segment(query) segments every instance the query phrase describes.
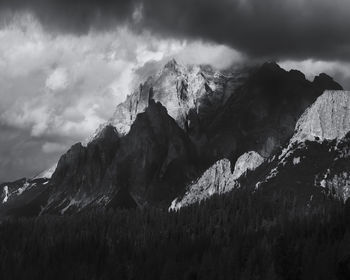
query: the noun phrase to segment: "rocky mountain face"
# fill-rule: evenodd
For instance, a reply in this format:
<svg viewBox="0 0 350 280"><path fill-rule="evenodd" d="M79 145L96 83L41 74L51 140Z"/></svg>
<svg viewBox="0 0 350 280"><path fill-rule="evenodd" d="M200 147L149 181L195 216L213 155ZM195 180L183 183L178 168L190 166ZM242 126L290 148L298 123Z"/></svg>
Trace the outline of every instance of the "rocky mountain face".
<svg viewBox="0 0 350 280"><path fill-rule="evenodd" d="M277 190L297 195L304 198L305 203L312 203L312 201L322 201L328 196L333 198L337 197L345 202L348 198L350 194L349 190L350 184L349 177L350 155L349 151L350 145L350 132L347 135L340 139L317 141L294 142L289 148L288 152L281 157L276 155L267 162L243 179L244 185L257 189L261 189L266 193L271 193Z"/></svg>
<svg viewBox="0 0 350 280"><path fill-rule="evenodd" d="M237 67L224 71L219 71L215 70L209 66L201 66L192 65L186 66L178 64L175 60L171 60L156 74L150 77L135 90L132 94L128 95L125 101L117 106L113 116L109 119L107 123L100 126L92 137L92 139L98 135L105 125L111 125L115 127L120 135L126 135L129 131L138 114L145 111L151 99L161 103L167 109L168 113L177 123L183 129L189 125L189 115L192 110L198 113L199 109L205 111L215 111L219 106L223 105L235 90L238 87L246 80L251 69L247 67Z"/></svg>
<svg viewBox="0 0 350 280"><path fill-rule="evenodd" d="M0 186L0 190L2 190L1 196L0 213L0 219L4 216L35 216L39 214L42 208L47 202L48 193L49 189L49 179L45 178L29 179L24 178L13 182L3 183Z"/></svg>
<svg viewBox="0 0 350 280"><path fill-rule="evenodd" d="M223 193L242 185L260 185L264 179L260 176L273 170L278 157L272 159L291 138L298 119L307 108L326 90L340 90L341 86L332 80L329 76L322 74L309 82L302 73L294 70L287 72L274 63L268 63L256 68L235 68L221 72L202 66L182 66L171 60L159 73L151 77L122 103L118 105L113 116L105 125L101 126L86 144L75 144L59 161L52 178L27 180L17 183L2 185L3 194L0 212L8 214L20 213L29 208L36 210L36 214L53 213L67 214L93 207L119 207L124 208L148 206L169 207L172 200L174 209L205 199L214 193ZM337 96L330 100L339 107L331 109L308 109L321 115L340 110L346 120L348 103ZM13 194L23 187L24 182L33 185L18 196ZM342 180L347 176L340 172L336 180ZM35 187L36 180L40 180L39 187ZM234 170L231 170L231 163L235 163ZM311 130L304 125L304 131Z"/></svg>
<svg viewBox="0 0 350 280"><path fill-rule="evenodd" d="M56 169L51 179L51 183L53 191L50 196L48 205L46 205L45 210L55 209L64 212L70 207L84 207L96 200L101 198L110 191L107 185L103 183L107 168L111 163L120 144L118 134L113 126L106 126L97 138L92 141L85 147L80 143L73 145L69 151L60 158Z"/></svg>
<svg viewBox="0 0 350 280"><path fill-rule="evenodd" d="M120 138L118 133L114 127L109 125L104 128L95 139L85 147L80 143L73 145L69 151L61 157L47 188L47 203L42 208L40 213L58 213L65 214L96 206L101 207L117 207L126 208L151 204L161 205L163 203L168 204L180 192L179 187L191 179L196 170L197 158L194 147L186 134L167 113L166 109L158 102L151 100L146 110L138 115L129 132L126 136Z"/></svg>
<svg viewBox="0 0 350 280"><path fill-rule="evenodd" d="M253 151L249 151L238 158L233 171L229 159L223 159L218 161L212 166L199 178L192 184L188 185L185 195L174 200L173 200L168 210L178 210L181 208L206 199L215 194L222 194L230 191L236 187L239 187L238 179L249 170L254 170L263 163L264 159L257 153Z"/></svg>
<svg viewBox="0 0 350 280"><path fill-rule="evenodd" d="M231 158L235 161L243 153L250 150L254 150L264 157L268 157L287 141L288 141L293 134L296 122L307 107L313 103L317 97L321 95L325 89L335 89L340 90L343 88L325 74L317 77L311 82L305 79L305 76L301 72L293 70L288 72L282 69L276 63L266 63L251 75L247 81L231 96L223 107L210 123L207 129L207 134L210 138L207 150L213 150L215 154L218 158L227 157Z"/></svg>
<svg viewBox="0 0 350 280"><path fill-rule="evenodd" d="M348 91L327 91L321 96L320 96L312 106L308 108L299 120L296 127L296 132L292 138L292 142L318 139L321 140L328 139L326 140L339 139L345 136L350 129L350 99Z"/></svg>
<svg viewBox="0 0 350 280"><path fill-rule="evenodd" d="M349 179L350 165L350 108L349 104L350 96L350 91L326 91L323 95L319 97L315 103L306 110L299 120L296 126L295 133L287 146L272 157L255 172L250 174L250 178L246 178L246 183L250 181L250 185L256 188L262 188L267 191L279 188L293 192L298 192L299 195L303 194L310 202L317 197L320 197L320 193L333 195L345 201L350 195L349 189L350 183ZM325 199L322 195L320 199Z"/></svg>
<svg viewBox="0 0 350 280"><path fill-rule="evenodd" d="M169 210L178 210L182 207L204 200L215 194L221 194L241 186L249 187L253 189L262 188L267 191L280 189L304 195L305 200L313 201L314 197L323 193L332 194L345 201L350 195L350 126L350 92L344 91L325 91L302 115L296 125L294 134L283 150L280 146L280 149L264 161L259 154L252 152L243 155L236 162L235 170L242 170L238 172L232 172L229 160L220 160L211 167L193 184L189 185L184 196L174 200L170 206Z"/></svg>

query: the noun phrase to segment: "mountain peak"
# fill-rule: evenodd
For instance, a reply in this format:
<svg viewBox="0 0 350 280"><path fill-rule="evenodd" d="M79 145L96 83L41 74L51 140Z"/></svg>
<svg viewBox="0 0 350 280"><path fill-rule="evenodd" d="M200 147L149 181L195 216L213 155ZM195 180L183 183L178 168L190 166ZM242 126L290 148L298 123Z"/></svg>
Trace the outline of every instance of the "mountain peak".
<svg viewBox="0 0 350 280"><path fill-rule="evenodd" d="M275 71L278 70L276 71L283 69L274 61L267 61L269 62L265 62L262 66L261 68L267 70Z"/></svg>
<svg viewBox="0 0 350 280"><path fill-rule="evenodd" d="M317 87L321 88L332 89L340 90L343 90L343 87L336 82L335 82L333 78L328 75L324 73L322 73L317 76L316 75L313 82Z"/></svg>
<svg viewBox="0 0 350 280"><path fill-rule="evenodd" d="M176 62L175 58L173 58L167 62L164 67L166 69L177 69L179 65L177 61Z"/></svg>

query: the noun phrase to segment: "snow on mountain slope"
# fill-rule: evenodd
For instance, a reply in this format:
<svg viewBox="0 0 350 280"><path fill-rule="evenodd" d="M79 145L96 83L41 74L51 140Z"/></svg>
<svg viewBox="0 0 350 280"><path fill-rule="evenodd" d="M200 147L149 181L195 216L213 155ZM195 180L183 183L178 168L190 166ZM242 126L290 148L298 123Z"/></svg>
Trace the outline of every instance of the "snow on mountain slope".
<svg viewBox="0 0 350 280"><path fill-rule="evenodd" d="M169 115L183 128L187 125L187 117L190 110L193 109L197 111L208 100L212 101L218 99L221 104L224 103L234 90L241 84L243 79L247 76L247 71L238 68L220 72L215 70L208 66L198 66L190 65L186 66L179 64L174 60L170 60L156 75L150 77L142 84L132 94L127 96L126 100L117 106L112 118L109 119L106 124L102 124L85 144L95 138L106 125L112 125L117 128L120 135L124 135L128 133L132 124L136 118L137 114L143 112L147 107L151 99L161 103L167 110Z"/></svg>
<svg viewBox="0 0 350 280"><path fill-rule="evenodd" d="M341 139L336 141L333 147L329 148L329 151L335 153L335 155L332 159L331 165L323 172L316 174L315 179L315 185L325 188L332 191L337 197L345 201L350 197L350 132L348 132L346 136Z"/></svg>
<svg viewBox="0 0 350 280"><path fill-rule="evenodd" d="M0 205L3 204L7 204L18 198L31 192L35 192L40 189L45 189L48 183L49 183L49 179L47 178L36 178L30 179L22 178L24 179L17 180L17 181L0 184L0 197L1 201Z"/></svg>
<svg viewBox="0 0 350 280"><path fill-rule="evenodd" d="M265 175L256 182L256 188L266 185L278 185L282 186L291 185L297 185L321 187L337 196L345 201L350 195L350 169L349 165L350 157L350 91L325 91L304 113L297 122L295 132L288 145L280 154L278 157L273 157L268 161L270 166Z"/></svg>
<svg viewBox="0 0 350 280"><path fill-rule="evenodd" d="M176 198L171 204L168 210L178 210L182 207L204 200L215 194L221 194L229 191L238 186L238 184L236 180L248 170L253 170L263 163L264 160L257 152L251 151L244 154L237 159L233 173L231 170L231 162L227 159L223 159L218 161L206 171L204 173L198 180L187 188L187 191L182 198Z"/></svg>
<svg viewBox="0 0 350 280"><path fill-rule="evenodd" d="M339 139L314 141L296 142L292 143L283 158L273 157L265 162L257 172L253 172L245 183L246 186L264 193L270 193L277 190L289 193L305 203L309 203L311 199L323 202L326 197L336 198L345 202L350 196L350 131L343 138Z"/></svg>
<svg viewBox="0 0 350 280"><path fill-rule="evenodd" d="M2 203L6 203L8 199L9 195L8 186L4 186L3 189L3 193L4 197L3 198Z"/></svg>
<svg viewBox="0 0 350 280"><path fill-rule="evenodd" d="M48 184L49 180L54 172L57 166L57 162L56 164L50 167L49 169L45 170L33 178L29 179L22 179L12 183L8 183L2 187L2 193L1 195L2 199L2 203L5 203L17 196L23 195L22 194L26 191L39 186L43 186L47 184Z"/></svg>

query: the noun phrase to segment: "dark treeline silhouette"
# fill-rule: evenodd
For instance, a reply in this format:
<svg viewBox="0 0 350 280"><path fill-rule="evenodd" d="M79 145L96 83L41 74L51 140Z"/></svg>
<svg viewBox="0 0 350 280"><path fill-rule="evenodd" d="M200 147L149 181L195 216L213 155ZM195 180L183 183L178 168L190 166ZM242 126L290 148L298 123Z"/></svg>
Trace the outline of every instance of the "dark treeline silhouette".
<svg viewBox="0 0 350 280"><path fill-rule="evenodd" d="M186 208L181 211L169 213L165 210L150 208L131 210L96 210L69 216L42 216L37 218L9 220L3 221L0 226L0 279L126 279L162 279L166 280L179 279L269 279L326 279L350 279L350 202L344 204L338 200L326 198L322 202L306 203L295 203L299 199L292 194L277 190L273 195L241 188L223 196L216 196L206 202Z"/></svg>

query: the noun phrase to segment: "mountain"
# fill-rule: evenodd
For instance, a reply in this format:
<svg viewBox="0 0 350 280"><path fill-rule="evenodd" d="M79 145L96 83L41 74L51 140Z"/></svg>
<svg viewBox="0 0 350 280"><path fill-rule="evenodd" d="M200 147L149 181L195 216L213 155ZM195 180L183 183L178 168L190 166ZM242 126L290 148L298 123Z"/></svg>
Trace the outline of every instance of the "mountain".
<svg viewBox="0 0 350 280"><path fill-rule="evenodd" d="M341 90L342 87L325 74L318 76L312 82L307 80L301 72L293 70L288 72L282 69L276 63L266 63L252 74L246 82L231 96L223 107L216 115L207 128L207 134L209 139L209 144L204 148L207 150L213 150L218 159L224 157L228 157L235 161L239 156L247 151L254 150L264 157L268 157L273 153L293 135L295 125L300 116L305 110L309 106L327 89L332 89Z"/></svg>
<svg viewBox="0 0 350 280"><path fill-rule="evenodd" d="M278 188L292 192L297 192L299 196L303 196L310 201L315 200L315 197L325 199L320 193L334 196L344 201L346 201L350 195L350 124L350 91L326 91L323 95L318 98L315 103L307 109L296 124L295 133L286 147L272 157L264 164L246 178L246 185L255 185L255 188L262 188L266 191L276 190Z"/></svg>
<svg viewBox="0 0 350 280"><path fill-rule="evenodd" d="M195 111L204 110L212 111L224 104L233 92L246 80L248 75L251 70L249 67L233 67L224 71L218 71L209 66L199 65L192 65L186 66L178 64L174 59L165 64L164 68L154 75L149 77L145 82L140 84L138 88L130 95L128 95L125 101L117 106L113 116L104 124L100 126L92 137L92 139L97 136L104 126L109 125L113 125L121 136L128 133L132 124L135 120L137 115L146 109L151 99L161 103L167 109L168 113L177 123L182 128L187 128L190 111Z"/></svg>
<svg viewBox="0 0 350 280"><path fill-rule="evenodd" d="M185 66L178 63L173 59L166 63L155 75L151 76L128 96L125 101L117 105L112 117L105 123L99 126L93 134L82 142L82 146L87 146L87 144L97 138L101 132L105 127L110 125L116 128L120 136L126 135L129 131L132 124L135 120L137 115L145 111L151 99L161 103L165 106L170 116L175 119L179 126L186 129L190 124L189 115L193 114L193 111L208 118L215 114L215 111L226 102L229 97L247 78L253 67L239 66L234 66L226 70L218 71L207 65L191 65ZM50 178L58 163L43 172L40 176Z"/></svg>
<svg viewBox="0 0 350 280"><path fill-rule="evenodd" d="M207 170L195 183L188 186L185 195L174 200L170 206L169 210L178 210L183 207L206 199L215 194L222 194L242 185L253 189L260 188L276 190L283 188L293 192L297 192L299 196L309 194L304 199L311 199L321 192L332 193L345 202L350 195L350 91L325 91L302 115L296 125L294 134L284 149L281 148L264 162L260 155L255 152L246 153L237 160L233 174L229 160L220 160ZM248 169L250 174L245 173ZM241 169L240 173L235 171Z"/></svg>
<svg viewBox="0 0 350 280"><path fill-rule="evenodd" d="M318 75L313 81L306 80L303 74L295 70L285 71L274 63L266 63L258 67L237 67L221 72L206 66L182 66L173 60L168 63L155 75L147 79L139 88L117 107L113 117L104 125L84 144L79 143L74 145L61 157L51 178L25 180L1 186L4 190L0 212L4 215L27 213L38 214L52 213L67 214L93 208L129 208L151 206L168 208L173 199L190 197L194 201L199 201L215 192L225 192L241 184L241 178L262 168L291 139L297 121L304 111L327 89L339 91L342 87L325 74ZM231 172L231 163L236 163L235 171ZM31 185L21 191L26 181ZM21 195L11 195L20 191ZM220 178L221 172L225 178ZM195 197L200 192L202 196Z"/></svg>
<svg viewBox="0 0 350 280"><path fill-rule="evenodd" d="M196 155L190 139L186 134L167 113L166 109L162 105L151 100L149 105L144 112L138 115L127 136L121 137L113 126L107 126L100 132L98 136L85 147L80 143L73 145L69 151L61 157L54 173L47 188L47 202L41 209L40 213L59 213L63 214L78 211L84 208L99 207L117 207L126 208L138 205L142 206L151 203L158 204L163 202L168 204L179 191L179 187L189 180L196 169ZM120 195L130 201L125 206L125 199L121 199Z"/></svg>

